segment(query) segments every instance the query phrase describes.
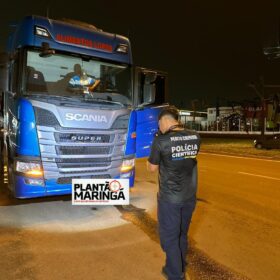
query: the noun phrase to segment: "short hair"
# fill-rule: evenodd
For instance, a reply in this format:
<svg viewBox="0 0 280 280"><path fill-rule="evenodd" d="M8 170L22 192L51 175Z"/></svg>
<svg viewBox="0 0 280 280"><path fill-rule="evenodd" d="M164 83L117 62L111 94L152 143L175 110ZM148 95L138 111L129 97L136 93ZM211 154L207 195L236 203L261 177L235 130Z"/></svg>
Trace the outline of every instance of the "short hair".
<svg viewBox="0 0 280 280"><path fill-rule="evenodd" d="M179 113L178 109L174 106L171 106L164 108L160 113L158 117L158 119L159 121L162 117L167 116L168 116L177 121L179 121Z"/></svg>
<svg viewBox="0 0 280 280"><path fill-rule="evenodd" d="M76 64L75 64L73 68L75 73L78 74L80 74L82 72L82 68L80 64L78 63Z"/></svg>

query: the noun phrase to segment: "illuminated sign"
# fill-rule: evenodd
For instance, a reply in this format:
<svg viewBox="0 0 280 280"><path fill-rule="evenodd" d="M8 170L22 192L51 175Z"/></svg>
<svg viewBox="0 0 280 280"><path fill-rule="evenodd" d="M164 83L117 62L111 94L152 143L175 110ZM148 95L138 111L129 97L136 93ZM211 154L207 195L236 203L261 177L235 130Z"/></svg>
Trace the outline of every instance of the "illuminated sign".
<svg viewBox="0 0 280 280"><path fill-rule="evenodd" d="M73 44L77 45L97 49L106 51L111 52L113 51L113 46L109 44L98 42L93 41L89 39L81 38L68 35L57 34L56 36L56 40L65 43Z"/></svg>

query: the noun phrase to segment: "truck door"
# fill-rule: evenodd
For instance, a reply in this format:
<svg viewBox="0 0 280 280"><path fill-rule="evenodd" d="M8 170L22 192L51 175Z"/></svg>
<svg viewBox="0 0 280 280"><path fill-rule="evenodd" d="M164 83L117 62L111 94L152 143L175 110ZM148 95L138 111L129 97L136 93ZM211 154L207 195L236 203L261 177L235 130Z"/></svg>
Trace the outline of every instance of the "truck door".
<svg viewBox="0 0 280 280"><path fill-rule="evenodd" d="M13 123L15 124L15 119L12 123L13 118L10 116L12 116L14 112L12 109L13 108L10 104L14 103L14 97L13 93L9 91L9 87L8 83L9 79L9 72L11 72L9 65L9 58L7 53L1 53L0 56L0 79L1 101L1 116L3 131L3 137L2 141L1 146L3 146L3 142L7 143L6 140L8 140L11 130ZM11 138L14 134L11 133ZM5 140L4 138L5 135Z"/></svg>
<svg viewBox="0 0 280 280"><path fill-rule="evenodd" d="M19 86L18 77L19 77L18 70L19 72L18 65L18 59L16 59L12 62L9 61L9 66L6 72L6 76L5 81L6 79L5 89L3 95L3 114L4 120L5 142L7 151L10 157L14 156L16 148L16 142L18 122L18 98L16 94L18 91Z"/></svg>
<svg viewBox="0 0 280 280"><path fill-rule="evenodd" d="M136 155L137 158L147 157L150 153L150 148L155 134L158 130L158 115L162 109L169 105L166 103L167 95L167 73L151 70L143 68L137 67L135 70L135 78L134 93L136 109Z"/></svg>

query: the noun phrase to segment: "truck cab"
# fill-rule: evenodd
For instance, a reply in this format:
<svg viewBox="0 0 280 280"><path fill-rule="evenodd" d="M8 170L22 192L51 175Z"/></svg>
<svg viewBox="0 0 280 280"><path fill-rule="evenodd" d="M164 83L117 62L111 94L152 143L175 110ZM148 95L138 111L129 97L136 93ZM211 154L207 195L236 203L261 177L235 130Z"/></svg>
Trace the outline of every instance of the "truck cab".
<svg viewBox="0 0 280 280"><path fill-rule="evenodd" d="M71 183L73 178L129 178L130 186L134 185L135 169L135 157L144 157L148 155L153 136L157 128L157 115L164 105L166 98L167 77L166 73L133 66L129 39L122 36L104 32L93 26L70 22L59 21L37 16L28 16L21 21L10 38L7 51L8 57L5 62L8 76L3 80L4 152L8 169L9 187L16 198L26 198L67 194L71 193Z"/></svg>

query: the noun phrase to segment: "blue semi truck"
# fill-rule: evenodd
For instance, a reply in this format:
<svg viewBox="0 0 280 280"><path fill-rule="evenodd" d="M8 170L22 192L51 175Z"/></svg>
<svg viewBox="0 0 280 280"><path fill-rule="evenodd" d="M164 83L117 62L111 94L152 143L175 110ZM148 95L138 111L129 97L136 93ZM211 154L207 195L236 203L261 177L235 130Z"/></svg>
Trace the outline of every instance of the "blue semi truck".
<svg viewBox="0 0 280 280"><path fill-rule="evenodd" d="M18 23L9 37L7 52L1 55L0 68L0 86L2 94L3 130L3 146L1 157L7 166L10 190L16 198L29 198L56 195L71 194L71 183L73 178L128 178L132 187L134 183L135 171L135 158L146 157L149 153L154 133L157 129L157 115L166 104L167 90L167 77L166 73L133 66L129 38L105 32L91 25L71 20L55 20L38 16L28 16Z"/></svg>

